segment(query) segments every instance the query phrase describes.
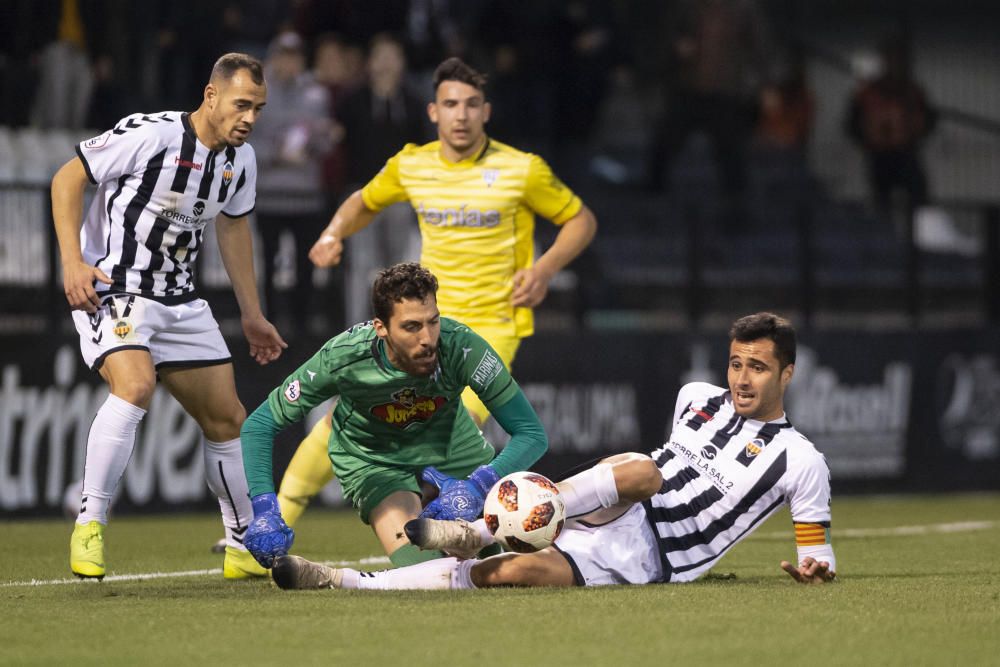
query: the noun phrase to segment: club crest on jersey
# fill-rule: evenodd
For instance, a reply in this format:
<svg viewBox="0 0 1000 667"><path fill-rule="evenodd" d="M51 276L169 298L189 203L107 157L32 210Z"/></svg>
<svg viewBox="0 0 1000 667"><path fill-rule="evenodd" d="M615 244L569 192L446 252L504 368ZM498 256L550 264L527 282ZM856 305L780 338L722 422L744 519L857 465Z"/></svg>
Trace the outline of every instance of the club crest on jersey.
<svg viewBox="0 0 1000 667"><path fill-rule="evenodd" d="M231 161L227 161L223 167L222 174L222 179L225 186L230 186L234 173L234 167Z"/></svg>
<svg viewBox="0 0 1000 667"><path fill-rule="evenodd" d="M762 439L757 438L746 444L745 449L746 456L751 458L757 456L762 450L766 444Z"/></svg>
<svg viewBox="0 0 1000 667"><path fill-rule="evenodd" d="M435 415L446 402L445 397L441 396L430 397L418 395L415 389L411 387L407 387L392 394L392 402L374 406L371 410L371 414L378 419L394 426L405 429L412 423L425 422Z"/></svg>
<svg viewBox="0 0 1000 667"><path fill-rule="evenodd" d="M134 330L132 323L126 318L121 318L116 321L113 327L113 332L120 340L125 341L131 335Z"/></svg>
<svg viewBox="0 0 1000 667"><path fill-rule="evenodd" d="M286 387L283 393L284 396L288 402L295 402L301 397L300 384L299 380L292 380Z"/></svg>
<svg viewBox="0 0 1000 667"><path fill-rule="evenodd" d="M498 180L499 174L499 169L488 168L490 169L483 169L482 174L483 179L487 186L487 187L491 187Z"/></svg>

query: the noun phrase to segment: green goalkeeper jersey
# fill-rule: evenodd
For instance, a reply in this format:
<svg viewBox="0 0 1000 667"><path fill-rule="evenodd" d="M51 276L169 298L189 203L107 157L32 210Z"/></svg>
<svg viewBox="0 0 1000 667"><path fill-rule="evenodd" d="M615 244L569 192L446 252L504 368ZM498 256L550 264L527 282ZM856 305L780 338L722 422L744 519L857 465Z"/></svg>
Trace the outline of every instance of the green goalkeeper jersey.
<svg viewBox="0 0 1000 667"><path fill-rule="evenodd" d="M340 397L332 416L333 430L329 446L331 453L343 452L368 462L382 465L422 467L444 465L452 448L484 441L482 434L464 408L460 398L465 386L471 386L491 412L508 402L521 391L494 350L485 340L461 323L442 317L437 370L429 377L414 377L392 366L371 322L355 326L330 340L271 393L266 401L277 428L302 420L311 409L335 395ZM270 485L269 470L248 465L247 474L252 489ZM248 442L244 435L244 451L270 451L270 442Z"/></svg>

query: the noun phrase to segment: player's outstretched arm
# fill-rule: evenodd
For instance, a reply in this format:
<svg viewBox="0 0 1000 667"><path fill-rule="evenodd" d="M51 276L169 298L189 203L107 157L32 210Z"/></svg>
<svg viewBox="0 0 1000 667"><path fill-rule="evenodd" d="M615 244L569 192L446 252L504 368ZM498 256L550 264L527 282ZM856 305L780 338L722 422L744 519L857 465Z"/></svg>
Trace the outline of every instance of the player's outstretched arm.
<svg viewBox="0 0 1000 667"><path fill-rule="evenodd" d="M310 260L317 266L322 268L336 266L340 263L343 251L343 240L364 228L373 220L376 213L365 206L360 189L348 197L341 205L335 213L331 221L310 250L309 255Z"/></svg>
<svg viewBox="0 0 1000 667"><path fill-rule="evenodd" d="M101 303L94 286L96 281L111 285L113 281L101 270L84 262L80 242L80 227L82 222L84 191L88 181L86 170L79 157L74 157L59 169L52 180L51 193L54 224L62 262L64 290L68 302L72 309L93 313Z"/></svg>
<svg viewBox="0 0 1000 667"><path fill-rule="evenodd" d="M532 267L517 271L514 276L514 288L512 296L513 306L535 307L544 300L552 277L579 255L591 242L597 230L596 218L589 208L582 206L579 212L563 224L553 244L538 260Z"/></svg>
<svg viewBox="0 0 1000 667"><path fill-rule="evenodd" d="M836 573L832 570L829 562L825 561L818 561L811 557L805 557L797 567L788 561L781 561L781 568L797 581L804 584L817 584L833 581L836 577Z"/></svg>

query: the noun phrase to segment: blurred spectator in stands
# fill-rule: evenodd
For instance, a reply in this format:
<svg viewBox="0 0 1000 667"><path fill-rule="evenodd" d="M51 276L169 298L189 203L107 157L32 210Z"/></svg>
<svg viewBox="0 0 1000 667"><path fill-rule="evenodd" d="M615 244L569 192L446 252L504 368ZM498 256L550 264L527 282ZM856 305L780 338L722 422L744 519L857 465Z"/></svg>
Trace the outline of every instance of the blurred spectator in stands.
<svg viewBox="0 0 1000 667"><path fill-rule="evenodd" d="M432 134L423 100L406 86L407 61L401 41L390 33L379 33L370 42L367 65L368 80L338 106L337 118L344 130L343 143L346 155L348 192L358 189L376 175L388 159L407 143L425 143ZM385 209L378 216L383 224L372 224L356 235L347 254L346 291L346 315L349 323L368 319L370 315L369 295L372 275L380 269L406 259L415 259L419 254L419 231L415 214L410 203L401 203Z"/></svg>
<svg viewBox="0 0 1000 667"><path fill-rule="evenodd" d="M555 169L565 178L572 182L586 154L586 144L591 135L598 110L607 90L612 68L616 61L613 36L611 8L604 0L572 0L564 5L549 27L549 34L552 50L552 63L556 67L553 78L555 91L553 111L557 120L554 137L556 144Z"/></svg>
<svg viewBox="0 0 1000 667"><path fill-rule="evenodd" d="M814 125L815 113L815 98L807 79L804 55L798 47L784 51L773 59L769 74L759 93L757 117L751 155L753 169L750 175L751 185L759 199L754 208L760 221L770 227L774 227L776 206L804 203L817 192L818 181L814 177L808 162L807 152Z"/></svg>
<svg viewBox="0 0 1000 667"><path fill-rule="evenodd" d="M731 204L741 201L746 180L745 165L746 145L753 128L757 93L766 70L767 44L766 26L757 4L752 0L677 0L673 9L672 63L667 71L676 73L666 89L665 116L653 145L649 169L651 184L656 189L667 188L674 160L695 132L705 133L711 141L716 169Z"/></svg>
<svg viewBox="0 0 1000 667"><path fill-rule="evenodd" d="M847 131L865 152L871 191L877 205L884 215L891 211L893 194L898 191L905 195L907 209L911 211L927 203L928 191L926 176L919 153L922 143L936 125L936 114L929 104L923 89L913 78L910 47L906 40L892 35L881 44L882 70L878 76L862 84L851 98L847 115Z"/></svg>
<svg viewBox="0 0 1000 667"><path fill-rule="evenodd" d="M294 332L324 325L309 315L326 313L325 307L310 311L310 301L313 294L313 265L308 259L308 250L325 225L327 214L321 178L322 159L331 148L333 136L333 124L327 113L329 103L326 89L307 72L303 40L296 32L283 32L276 37L269 48L265 68L268 91L268 105L255 126L253 143L259 166L256 209L258 229L263 242L264 262L263 276L268 313L271 319L293 317L293 325L284 327L287 331ZM290 298L279 301L276 297L275 271L281 238L287 232L293 237L295 245L295 286Z"/></svg>
<svg viewBox="0 0 1000 667"><path fill-rule="evenodd" d="M644 88L638 84L636 70L630 64L622 63L614 67L610 80L610 88L598 109L590 149L591 156L590 167L592 173L604 181L619 185L641 185L645 177L643 153L650 141L651 112L652 103L644 93Z"/></svg>
<svg viewBox="0 0 1000 667"><path fill-rule="evenodd" d="M212 1L180 2L173 0L143 0L142 12L135 28L143 37L138 41L143 73L139 80L145 105L149 108L192 109L200 104L204 72L210 69L220 54L229 51L229 35L225 25L224 15L226 7L223 3Z"/></svg>
<svg viewBox="0 0 1000 667"><path fill-rule="evenodd" d="M227 44L224 50L245 53L261 59L266 57L269 44L274 35L282 31L291 29L292 14L291 5L287 0L240 0L226 2L222 15L222 30Z"/></svg>
<svg viewBox="0 0 1000 667"><path fill-rule="evenodd" d="M338 33L323 33L316 38L313 75L317 82L327 89L328 105L327 114L332 119L336 119L343 101L363 84L365 76L363 51L358 47L349 43ZM346 182L347 161L345 148L342 141L343 129L339 123L334 123L334 144L323 160L322 180L325 191L328 211L331 215L339 204Z"/></svg>
<svg viewBox="0 0 1000 667"><path fill-rule="evenodd" d="M109 54L101 54L95 58L93 65L93 87L91 101L87 118L86 127L104 129L113 127L127 112L128 103L120 74L114 58Z"/></svg>
<svg viewBox="0 0 1000 667"><path fill-rule="evenodd" d="M88 41L87 26L93 22L85 23L78 0L61 0L45 18L54 23L51 41L46 44L41 52L39 81L31 114L32 124L42 128L66 128L79 129L85 126L94 83L90 60L87 49Z"/></svg>
<svg viewBox="0 0 1000 667"><path fill-rule="evenodd" d="M787 57L777 62L770 75L760 90L758 116L755 131L755 138L758 144L769 149L803 155L807 148L813 128L815 115L815 98L807 80L805 64L801 50L796 49L790 52Z"/></svg>

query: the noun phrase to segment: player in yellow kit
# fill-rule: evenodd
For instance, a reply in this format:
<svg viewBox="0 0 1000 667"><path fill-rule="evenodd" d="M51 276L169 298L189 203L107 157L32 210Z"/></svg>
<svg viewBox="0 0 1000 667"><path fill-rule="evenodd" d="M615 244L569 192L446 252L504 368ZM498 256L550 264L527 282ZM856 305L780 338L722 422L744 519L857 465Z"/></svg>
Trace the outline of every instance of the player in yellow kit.
<svg viewBox="0 0 1000 667"><path fill-rule="evenodd" d="M594 215L571 190L560 181L541 157L518 150L488 137L484 129L492 110L485 96L485 77L458 58L449 58L434 73L435 100L428 105L429 118L438 128L438 140L421 146L410 144L397 153L369 183L344 201L308 255L317 266L328 267L340 264L344 240L367 226L381 210L396 202L409 201L417 213L422 239L421 263L437 276L440 286L437 296L440 313L467 325L489 342L509 369L522 339L534 333L532 308L544 300L551 278L577 256L593 239L597 225ZM328 416L320 421L299 447L284 475L279 494L282 515L291 526L311 499L334 475L326 451L331 429ZM553 245L535 261L533 238L536 213L561 227ZM462 402L480 426L490 413L474 393L466 390Z"/></svg>

